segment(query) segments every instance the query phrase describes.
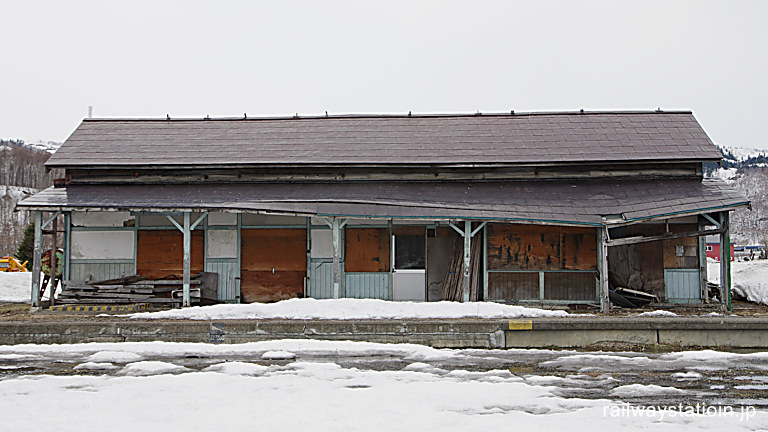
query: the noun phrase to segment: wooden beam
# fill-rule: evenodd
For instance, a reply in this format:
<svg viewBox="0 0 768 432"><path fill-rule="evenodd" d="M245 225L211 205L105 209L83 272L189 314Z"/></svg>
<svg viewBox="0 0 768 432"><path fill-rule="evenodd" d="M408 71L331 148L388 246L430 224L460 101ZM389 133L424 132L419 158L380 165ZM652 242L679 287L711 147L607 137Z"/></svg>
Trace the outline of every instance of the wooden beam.
<svg viewBox="0 0 768 432"><path fill-rule="evenodd" d="M723 228L717 228L719 229L701 231L678 233L671 233L653 236L642 236L614 239L606 242L608 246L615 246L647 242L690 237L695 237L711 235L722 234L726 230Z"/></svg>

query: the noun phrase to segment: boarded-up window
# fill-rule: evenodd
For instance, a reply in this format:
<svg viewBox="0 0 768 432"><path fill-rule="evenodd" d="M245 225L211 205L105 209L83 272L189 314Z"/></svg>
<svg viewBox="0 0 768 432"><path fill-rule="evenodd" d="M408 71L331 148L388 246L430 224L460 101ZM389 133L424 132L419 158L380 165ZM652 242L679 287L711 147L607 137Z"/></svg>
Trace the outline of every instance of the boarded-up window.
<svg viewBox="0 0 768 432"><path fill-rule="evenodd" d="M243 229L241 233L241 295L244 302L262 302L277 301L297 297L303 294L304 284L304 278L306 274L306 229Z"/></svg>
<svg viewBox="0 0 768 432"><path fill-rule="evenodd" d="M183 273L183 236L181 232L175 229L173 230L139 230L138 235L137 260L137 273L151 279L174 275L181 277ZM203 262L204 242L203 231L197 230L191 232L191 275L203 271Z"/></svg>
<svg viewBox="0 0 768 432"><path fill-rule="evenodd" d="M389 230L386 228L348 228L345 232L345 271L350 272L389 272L390 253Z"/></svg>
<svg viewBox="0 0 768 432"><path fill-rule="evenodd" d="M596 232L594 228L564 227L557 227L530 225L498 224L488 224L488 270L595 270L597 266Z"/></svg>

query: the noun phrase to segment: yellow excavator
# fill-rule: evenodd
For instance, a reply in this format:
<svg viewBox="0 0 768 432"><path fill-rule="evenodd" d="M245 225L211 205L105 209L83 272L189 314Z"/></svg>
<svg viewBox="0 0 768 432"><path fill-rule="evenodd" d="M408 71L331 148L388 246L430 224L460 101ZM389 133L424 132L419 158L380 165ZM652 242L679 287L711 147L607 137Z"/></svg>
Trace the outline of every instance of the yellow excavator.
<svg viewBox="0 0 768 432"><path fill-rule="evenodd" d="M26 272L30 271L26 268L28 261L21 263L11 256L5 256L0 259L0 271L5 272Z"/></svg>

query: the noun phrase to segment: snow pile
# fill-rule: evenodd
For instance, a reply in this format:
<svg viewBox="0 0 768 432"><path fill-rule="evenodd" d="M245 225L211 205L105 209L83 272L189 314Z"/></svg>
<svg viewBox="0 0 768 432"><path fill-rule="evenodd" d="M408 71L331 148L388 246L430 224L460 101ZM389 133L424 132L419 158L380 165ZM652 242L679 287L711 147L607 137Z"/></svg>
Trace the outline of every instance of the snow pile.
<svg viewBox="0 0 768 432"><path fill-rule="evenodd" d="M0 301L17 302L30 302L31 292L31 272L0 272Z"/></svg>
<svg viewBox="0 0 768 432"><path fill-rule="evenodd" d="M454 302L399 302L371 299L291 299L269 304L258 303L233 305L227 304L131 314L130 318L151 319L184 319L203 320L228 319L421 319L444 318L448 319L465 318L508 318L531 317L561 317L569 315L565 312L483 302L462 303Z"/></svg>
<svg viewBox="0 0 768 432"><path fill-rule="evenodd" d="M735 295L741 296L752 302L764 304L768 305L768 260L754 260L752 261L735 261L731 262L731 266L732 290ZM708 271L707 275L710 282L716 283L720 283L720 274L719 263L708 259Z"/></svg>

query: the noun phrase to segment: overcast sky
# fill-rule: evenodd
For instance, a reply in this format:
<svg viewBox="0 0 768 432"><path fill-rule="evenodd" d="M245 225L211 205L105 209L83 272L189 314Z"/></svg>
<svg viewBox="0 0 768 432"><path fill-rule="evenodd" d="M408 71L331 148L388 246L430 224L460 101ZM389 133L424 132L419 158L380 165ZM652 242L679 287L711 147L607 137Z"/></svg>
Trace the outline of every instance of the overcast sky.
<svg viewBox="0 0 768 432"><path fill-rule="evenodd" d="M717 144L768 149L768 72L768 1L458 1L284 1L280 2L190 1L1 1L3 39L0 43L0 138L64 141L93 105L95 117L211 117L343 113L417 113L636 109L691 109Z"/></svg>

